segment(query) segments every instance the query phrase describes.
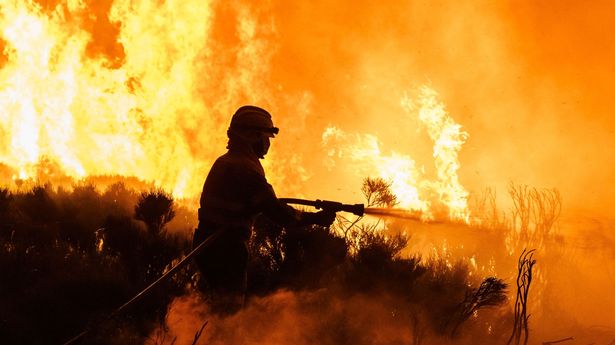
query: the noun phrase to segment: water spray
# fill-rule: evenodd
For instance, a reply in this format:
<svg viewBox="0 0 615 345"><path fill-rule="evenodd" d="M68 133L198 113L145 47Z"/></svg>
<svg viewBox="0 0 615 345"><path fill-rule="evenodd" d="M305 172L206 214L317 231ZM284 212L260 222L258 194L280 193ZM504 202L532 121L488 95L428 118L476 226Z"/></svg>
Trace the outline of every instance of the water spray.
<svg viewBox="0 0 615 345"><path fill-rule="evenodd" d="M361 217L365 215L370 215L378 217L387 217L422 222L435 223L439 223L442 221L435 221L431 220L427 221L423 218L421 212L403 209L395 208L365 207L364 204L345 204L336 201L320 200L311 200L292 198L280 198L279 201L289 204L311 206L317 209L330 211L333 212L339 212L341 211L351 213Z"/></svg>
<svg viewBox="0 0 615 345"><path fill-rule="evenodd" d="M380 217L387 217L408 220L424 222L420 212L403 209L395 208L385 208L373 207L369 207L365 209L365 214Z"/></svg>

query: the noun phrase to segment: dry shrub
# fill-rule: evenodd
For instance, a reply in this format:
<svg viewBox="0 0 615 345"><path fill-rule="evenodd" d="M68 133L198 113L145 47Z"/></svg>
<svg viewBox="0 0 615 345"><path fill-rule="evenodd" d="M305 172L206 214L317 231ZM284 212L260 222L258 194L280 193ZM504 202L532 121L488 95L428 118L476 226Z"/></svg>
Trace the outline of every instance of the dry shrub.
<svg viewBox="0 0 615 345"><path fill-rule="evenodd" d="M143 288L190 248L189 238L179 235L153 234L125 213L125 209L134 209L134 205L117 205L122 188L116 188L117 193L100 194L91 184L77 184L68 189L37 186L25 191L12 194L0 192L0 207L5 209L0 226L0 306L0 337L4 343L19 344L62 343L89 325L96 326L84 342L91 344L106 344L111 343L140 344L156 322L166 313L167 303L175 296L181 294L190 282L190 275L182 272L160 290L155 292L118 319L107 321L104 317Z"/></svg>
<svg viewBox="0 0 615 345"><path fill-rule="evenodd" d="M172 220L175 216L175 212L173 208L173 197L169 194L161 190L157 190L152 192L146 192L142 193L134 209L135 213L135 218L142 221L146 224L149 231L156 234L161 232L166 224Z"/></svg>

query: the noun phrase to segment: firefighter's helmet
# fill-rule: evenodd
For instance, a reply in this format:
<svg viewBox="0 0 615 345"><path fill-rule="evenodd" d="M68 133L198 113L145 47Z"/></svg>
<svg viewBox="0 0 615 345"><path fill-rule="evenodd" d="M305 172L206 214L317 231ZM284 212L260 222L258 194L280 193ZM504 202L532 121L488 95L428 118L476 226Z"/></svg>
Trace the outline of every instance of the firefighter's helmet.
<svg viewBox="0 0 615 345"><path fill-rule="evenodd" d="M259 107L249 105L239 107L232 117L230 125L230 129L249 130L257 130L268 134L273 138L279 131L278 127L274 127L270 113Z"/></svg>

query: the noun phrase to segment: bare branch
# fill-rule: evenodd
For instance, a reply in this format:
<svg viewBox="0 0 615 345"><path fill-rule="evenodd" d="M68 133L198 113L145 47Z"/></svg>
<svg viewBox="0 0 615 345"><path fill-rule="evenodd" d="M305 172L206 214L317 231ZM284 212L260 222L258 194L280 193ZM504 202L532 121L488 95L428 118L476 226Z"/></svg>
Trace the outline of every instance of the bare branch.
<svg viewBox="0 0 615 345"><path fill-rule="evenodd" d="M208 323L208 321L205 321L201 327L195 334L194 340L193 341L191 345L196 345L197 343L197 342L201 336L204 329Z"/></svg>
<svg viewBox="0 0 615 345"><path fill-rule="evenodd" d="M544 342L541 344L546 345L550 345L567 341L574 340L574 338L572 337L568 337L566 338L561 339L557 340Z"/></svg>

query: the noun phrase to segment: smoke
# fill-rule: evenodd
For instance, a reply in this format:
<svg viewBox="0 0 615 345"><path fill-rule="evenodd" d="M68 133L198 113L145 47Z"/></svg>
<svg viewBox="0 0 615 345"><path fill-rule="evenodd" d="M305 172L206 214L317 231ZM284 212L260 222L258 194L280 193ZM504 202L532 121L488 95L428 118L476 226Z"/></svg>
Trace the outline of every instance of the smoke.
<svg viewBox="0 0 615 345"><path fill-rule="evenodd" d="M405 93L419 85L428 84L439 93L451 115L471 136L460 154L460 181L473 192L491 185L503 193L509 181L544 187L555 187L562 190L568 211L581 207L604 213L612 202L611 197L603 192L613 186L614 153L606 149L614 144L614 125L609 114L608 84L612 79L613 44L599 33L613 26L609 2L600 2L576 10L572 4L558 4L559 8L519 3L484 4L395 1L384 6L369 2L357 7L348 3L318 1L302 5L273 3L257 9L237 1L230 10L216 10L213 33L229 29L221 41L227 49L215 52L214 57L241 46L229 25L244 15L256 21L255 55L245 56L257 72L251 83L243 83L241 89L259 93L243 99L269 106L283 133L273 142L272 154L268 159L269 177L282 194L300 193L306 196L357 199L358 185L348 185L348 181L361 181L347 173L332 174L324 168L327 154L315 145L326 128L333 126L344 131L376 136L382 143L382 149L413 157L420 166L430 167L433 163L430 138L418 131L418 123L407 118L399 104ZM301 178L293 178L294 167L302 168ZM242 72L231 67L230 79ZM352 16L342 15L352 8Z"/></svg>
<svg viewBox="0 0 615 345"><path fill-rule="evenodd" d="M71 170L99 173L139 171L140 178L155 181L186 196L197 193L210 163L224 148L227 119L238 106L248 103L268 107L281 130L265 163L269 178L282 195L357 199L358 178L348 173L331 174L323 165L327 154L317 145L324 130L332 126L346 132L373 135L382 142L382 150L412 157L420 168L433 166L430 138L416 131L418 123L406 118L400 103L406 92L426 83L439 94L451 115L471 136L460 154L460 183L473 192L490 185L504 192L509 181L543 187L557 187L563 192L568 212L576 209L607 214L614 200L605 191L615 188L614 167L615 124L611 117L614 46L603 33L613 31L613 4L604 0L585 5L563 3L543 5L530 2L500 2L492 4L393 1L384 6L376 2L355 3L318 1L307 4L268 3L256 6L248 2L155 2L38 0L42 13L51 19L62 40L82 39L81 63L79 74L98 69L94 78L75 90L75 100L61 98L68 113L87 109L100 117L111 109L134 108L142 112L127 113L139 144L131 153L140 166L99 167L79 148L64 161L79 160ZM101 129L83 118L75 122L86 126L73 130L77 138L60 149L94 141L88 134ZM84 88L96 94L93 81L98 80L103 92L111 87L118 89L96 110ZM0 43L2 70L12 66L12 44L3 33ZM106 75L116 76L126 71L126 88L104 81ZM177 160L172 164L151 164L162 153L163 161ZM8 123L0 139L7 142L11 127ZM45 79L43 90L51 90ZM169 140L157 143L159 136ZM54 49L62 53L62 44Z"/></svg>
<svg viewBox="0 0 615 345"><path fill-rule="evenodd" d="M375 134L384 142L384 148L411 155L429 167L428 139L416 134L416 124L404 120L398 102L405 91L426 81L441 94L451 114L471 136L461 154L460 178L465 186L476 191L487 185L496 187L503 193L509 180L542 187L556 187L563 191L568 211L582 206L604 213L612 202L612 198L601 191L613 188L613 152L604 148L614 146L613 124L608 112L607 83L612 80L613 45L600 34L612 27L610 4L602 1L579 10L573 5L543 6L519 3L484 4L423 2L395 2L382 6L375 3L352 7L352 17L338 15L348 11L348 4L318 2L294 7L279 5L273 7L272 15L278 27L277 51L273 59L273 77L289 92L309 91L315 100L309 120L312 131L305 132L295 149L312 159L306 163L315 176L305 185L310 194L325 193L336 185L349 195L357 188L344 186L340 177L333 183L322 182L330 175L319 169L321 153L313 151L309 144L327 123L344 130Z"/></svg>
<svg viewBox="0 0 615 345"><path fill-rule="evenodd" d="M411 325L406 318L402 316L403 311L398 309L383 297L360 295L341 297L332 297L330 293L321 290L309 292L280 291L268 296L253 299L244 310L237 314L226 318L221 318L208 314L207 307L197 295L189 295L175 300L170 307L167 319L168 332L171 338L177 337L176 344L188 344L193 341L195 333L206 320L208 323L198 344L332 344L383 344L410 343L412 336Z"/></svg>

